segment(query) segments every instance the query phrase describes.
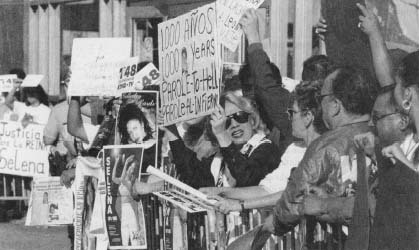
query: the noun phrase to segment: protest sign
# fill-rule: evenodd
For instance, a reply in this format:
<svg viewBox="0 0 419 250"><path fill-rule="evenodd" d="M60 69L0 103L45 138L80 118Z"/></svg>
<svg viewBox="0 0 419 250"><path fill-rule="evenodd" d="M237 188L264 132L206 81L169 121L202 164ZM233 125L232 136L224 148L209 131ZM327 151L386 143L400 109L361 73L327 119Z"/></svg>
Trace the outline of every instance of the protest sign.
<svg viewBox="0 0 419 250"><path fill-rule="evenodd" d="M130 58L131 50L131 38L79 38L73 40L73 45L71 63L71 70L72 72L69 85L68 94L70 96L112 96L116 95L116 88L117 82L115 82L115 71L119 70L124 65L122 61Z"/></svg>
<svg viewBox="0 0 419 250"><path fill-rule="evenodd" d="M203 116L211 113L216 107L219 100L221 67L220 52L217 34L217 24L215 3L201 7L176 18L169 20L158 25L159 41L159 65L162 76L162 81L160 88L161 109L164 117L163 124L168 125L181 121Z"/></svg>
<svg viewBox="0 0 419 250"><path fill-rule="evenodd" d="M153 166L157 166L157 151L158 132L156 120L158 95L158 91L140 91L136 92L122 93L122 103L119 110L117 122L117 130L115 138L115 144L127 145L128 144L141 146L144 150L144 152L141 163L146 166L152 165Z"/></svg>
<svg viewBox="0 0 419 250"><path fill-rule="evenodd" d="M243 32L239 24L239 22L242 16L247 9L256 9L260 7L264 0L217 0L217 5L218 29L220 42L226 47L232 51L235 51L241 40Z"/></svg>
<svg viewBox="0 0 419 250"><path fill-rule="evenodd" d="M115 93L116 93L120 94L126 92L134 91L134 83L135 75L138 73L140 66L138 57L133 57L131 58L123 61L119 64L119 68L117 68L117 75L115 80L109 80L112 81L116 81L117 83L117 87ZM115 73L115 69L110 69L110 71L114 71Z"/></svg>
<svg viewBox="0 0 419 250"><path fill-rule="evenodd" d="M132 193L132 189L135 182L139 177L141 172L141 165L143 153L143 148L135 145L131 146L109 146L104 148L104 156L106 191L106 197L105 220L109 241L109 249L132 249L147 248L146 228L143 207L141 202L135 201Z"/></svg>
<svg viewBox="0 0 419 250"><path fill-rule="evenodd" d="M41 82L44 78L44 76L42 75L37 75L33 74L31 75L27 75L23 81L21 87L37 87Z"/></svg>
<svg viewBox="0 0 419 250"><path fill-rule="evenodd" d="M43 142L43 134L44 126L35 124L30 124L24 128L22 127L21 123L13 122L0 121L0 173L10 174L24 176L48 176L49 174L48 149Z"/></svg>
<svg viewBox="0 0 419 250"><path fill-rule="evenodd" d="M160 85L161 81L161 78L160 73L153 63L149 63L140 71L134 76L135 88L137 90L141 90L145 87L151 85Z"/></svg>
<svg viewBox="0 0 419 250"><path fill-rule="evenodd" d="M8 92L12 89L14 80L18 79L17 78L17 75L0 75L0 92Z"/></svg>
<svg viewBox="0 0 419 250"><path fill-rule="evenodd" d="M36 177L33 181L32 190L25 224L26 226L43 225L54 225L73 224L73 193L71 189L60 184L60 177Z"/></svg>

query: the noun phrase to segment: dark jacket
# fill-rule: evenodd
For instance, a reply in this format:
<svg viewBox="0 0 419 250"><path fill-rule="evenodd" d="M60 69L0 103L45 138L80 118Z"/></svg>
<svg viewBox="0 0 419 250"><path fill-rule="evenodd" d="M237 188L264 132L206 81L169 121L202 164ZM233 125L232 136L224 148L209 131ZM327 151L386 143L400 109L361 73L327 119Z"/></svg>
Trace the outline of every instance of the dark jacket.
<svg viewBox="0 0 419 250"><path fill-rule="evenodd" d="M371 233L370 245L369 250L392 250L396 249L411 250L415 250L419 249L419 177L418 173L399 162L394 165L388 160L377 158L380 167L379 172L379 184L376 211Z"/></svg>
<svg viewBox="0 0 419 250"><path fill-rule="evenodd" d="M207 158L203 158L202 160L198 160L196 153L191 150L185 146L182 140L178 139L170 142L170 148L173 156L173 160L180 180L186 184L196 189L204 187L214 187L215 183L214 178L211 172L211 164L213 160L213 157Z"/></svg>
<svg viewBox="0 0 419 250"><path fill-rule="evenodd" d="M277 146L267 139L266 142L261 144L249 155L243 154L239 151L241 147L231 144L227 147L222 147L221 152L224 160L231 174L236 179L236 187L256 186L268 174L278 167L281 155L278 152Z"/></svg>
<svg viewBox="0 0 419 250"><path fill-rule="evenodd" d="M287 110L290 102L290 94L274 77L270 65L270 61L260 42L255 44L251 44L248 49L248 59L252 75L255 79L255 93L256 101L262 111L261 113L266 113L263 118L268 125L268 128L272 131L270 136L268 138L277 146L279 150L278 154L281 156L293 139L292 134L291 124L287 114Z"/></svg>
<svg viewBox="0 0 419 250"><path fill-rule="evenodd" d="M342 182L342 175L346 175L348 170L343 169L342 162L350 158L356 152L353 140L355 135L361 134L371 131L366 122L350 124L335 129L325 133L310 144L302 160L297 168L292 172L286 188L282 196L276 205L274 212L275 233L281 235L292 229L300 220L304 216L302 206L303 199L310 187L322 188L329 196L338 198L336 204L330 203L331 210L342 211L345 206L349 205L353 206L352 192L348 192L354 187L356 187L356 182L348 181ZM334 217L335 222L348 223L350 220L345 213L333 213L329 215Z"/></svg>

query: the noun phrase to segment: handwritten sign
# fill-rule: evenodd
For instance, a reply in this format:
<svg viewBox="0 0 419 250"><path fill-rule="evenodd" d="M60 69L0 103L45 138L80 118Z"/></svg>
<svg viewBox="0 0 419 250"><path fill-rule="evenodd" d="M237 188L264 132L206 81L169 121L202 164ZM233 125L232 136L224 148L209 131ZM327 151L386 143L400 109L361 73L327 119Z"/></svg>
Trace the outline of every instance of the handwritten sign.
<svg viewBox="0 0 419 250"><path fill-rule="evenodd" d="M68 95L73 96L112 96L116 94L115 70L119 70L121 61L130 58L131 50L131 38L77 38L79 39L74 39L73 44L71 66L72 74L69 85Z"/></svg>
<svg viewBox="0 0 419 250"><path fill-rule="evenodd" d="M264 0L217 0L218 29L220 42L226 47L232 51L235 51L240 42L243 33L240 27L239 23L240 19L246 10L251 8L256 9L260 7Z"/></svg>
<svg viewBox="0 0 419 250"><path fill-rule="evenodd" d="M135 88L137 90L142 90L145 86L154 85L160 85L161 81L161 77L160 73L153 63L149 63L139 72L134 76Z"/></svg>
<svg viewBox="0 0 419 250"><path fill-rule="evenodd" d="M160 72L162 75L162 82L160 87L161 107L164 118L163 125L169 125L181 121L203 116L211 113L215 108L219 100L220 82L220 64L219 47L217 35L217 19L215 3L213 3L199 8L178 17L162 23L158 25L159 41L159 58Z"/></svg>
<svg viewBox="0 0 419 250"><path fill-rule="evenodd" d="M24 129L19 122L10 122L0 121L0 173L10 174L24 176L49 176L48 148L43 144L43 132L44 126L34 124L30 124Z"/></svg>
<svg viewBox="0 0 419 250"><path fill-rule="evenodd" d="M27 75L23 81L21 87L37 87L41 82L44 78L44 76L42 75L30 74L32 75Z"/></svg>
<svg viewBox="0 0 419 250"><path fill-rule="evenodd" d="M13 87L13 81L17 79L17 75L0 75L0 92L9 92Z"/></svg>

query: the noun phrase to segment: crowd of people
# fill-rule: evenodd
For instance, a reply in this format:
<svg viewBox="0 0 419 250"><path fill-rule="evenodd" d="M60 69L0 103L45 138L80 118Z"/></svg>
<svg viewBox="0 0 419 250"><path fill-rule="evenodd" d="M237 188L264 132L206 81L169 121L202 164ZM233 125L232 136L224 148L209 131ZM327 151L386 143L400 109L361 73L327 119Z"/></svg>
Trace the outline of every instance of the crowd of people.
<svg viewBox="0 0 419 250"><path fill-rule="evenodd" d="M419 52L397 54L387 49L376 16L364 6L357 5L363 14L359 19L359 28L369 37L374 73L357 65L344 65L334 62L325 55L317 55L305 60L302 80L291 93L284 88L279 69L271 63L261 44L256 11L246 11L240 22L248 43L248 63L237 76L223 80L224 88L217 109L210 115L167 127L159 126L161 140L155 141L156 130L138 107L129 104L120 109L121 102L117 98L109 99L73 97L50 108L42 87L20 89L21 80L15 82L13 89L4 95L5 101L0 107L0 119L45 125L44 138L45 144L54 146L51 155L51 171L61 177L63 183L69 187L74 179L78 156L96 156L104 145L113 144L117 130L121 144L158 143L158 154L168 154L176 169L176 178L217 200L213 209L224 214L250 209L273 208L263 224L234 241L227 249L260 249L271 234L282 235L290 231L303 219L309 217L324 223L347 225L349 231L345 239L345 249L407 249L419 249L419 136ZM164 189L164 181L151 177L147 180L131 178L135 161L123 158L123 174L118 178L114 167L113 182L128 184L119 186L119 192L140 195ZM316 31L320 36L327 32L327 20L321 20ZM10 71L21 79L25 77L23 71ZM127 222L131 210L125 208L123 218ZM63 78L62 87L67 88L68 79ZM129 199L121 202L128 204L136 201Z"/></svg>

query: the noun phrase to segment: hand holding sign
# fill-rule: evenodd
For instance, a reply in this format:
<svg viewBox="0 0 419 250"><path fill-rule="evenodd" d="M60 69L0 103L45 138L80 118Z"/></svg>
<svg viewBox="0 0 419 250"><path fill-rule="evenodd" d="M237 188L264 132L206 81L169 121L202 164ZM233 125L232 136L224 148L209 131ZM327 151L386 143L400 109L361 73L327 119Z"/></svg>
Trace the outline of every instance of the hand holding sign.
<svg viewBox="0 0 419 250"><path fill-rule="evenodd" d="M259 31L258 17L255 9L248 9L243 15L241 19L240 20L240 24L248 40L249 44L257 43L261 43Z"/></svg>

